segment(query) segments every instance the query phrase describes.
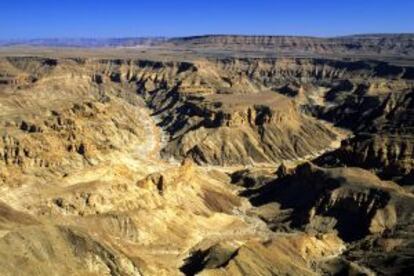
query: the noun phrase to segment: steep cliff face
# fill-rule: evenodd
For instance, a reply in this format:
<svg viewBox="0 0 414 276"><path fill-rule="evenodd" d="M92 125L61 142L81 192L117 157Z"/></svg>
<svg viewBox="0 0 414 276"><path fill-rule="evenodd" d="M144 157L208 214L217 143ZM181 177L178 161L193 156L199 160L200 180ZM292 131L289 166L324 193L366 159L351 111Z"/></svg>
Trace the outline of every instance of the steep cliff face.
<svg viewBox="0 0 414 276"><path fill-rule="evenodd" d="M412 99L414 90L412 80L393 79L389 80L373 81L367 84L357 85L342 93L338 91L332 92L327 92L331 104L330 108L319 108L316 112L321 118L331 121L340 126L353 130L355 137L345 142L339 150L319 160L323 162L358 166L376 170L383 178L396 180L403 184L413 183L412 174L413 165L412 160L413 112Z"/></svg>
<svg viewBox="0 0 414 276"><path fill-rule="evenodd" d="M187 111L177 117L169 116L163 121L174 136L173 140L167 145L163 152L167 156L172 155L177 159L185 157L190 157L198 163L203 164L224 165L273 164L289 160L294 161L314 155L318 155L318 152L330 147L339 138L335 130L307 116L300 114L296 106L291 100L271 92L262 92L252 95L229 95L207 96L200 102L188 100L179 108ZM192 106L197 106L196 110L192 110Z"/></svg>

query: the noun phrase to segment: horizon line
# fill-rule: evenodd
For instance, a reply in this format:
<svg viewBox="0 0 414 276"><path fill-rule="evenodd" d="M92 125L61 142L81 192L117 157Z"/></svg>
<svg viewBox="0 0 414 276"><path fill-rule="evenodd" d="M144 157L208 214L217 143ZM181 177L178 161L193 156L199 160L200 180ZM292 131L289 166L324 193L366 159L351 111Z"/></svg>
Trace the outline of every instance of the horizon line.
<svg viewBox="0 0 414 276"><path fill-rule="evenodd" d="M292 37L315 38L336 38L357 36L382 35L414 35L414 31L412 32L390 32L360 33L356 33L337 35L329 36L319 35L315 35L275 34L253 34L221 33L213 33L197 34L189 35L167 36L160 35L138 36L107 36L97 37L89 36L91 37L83 36L60 36L42 37L20 38L0 38L0 41L18 41L41 40L63 40L67 39L88 40L86 39L93 40L118 39L149 39L147 38L159 39L189 38L203 37L214 36L231 36L254 37Z"/></svg>

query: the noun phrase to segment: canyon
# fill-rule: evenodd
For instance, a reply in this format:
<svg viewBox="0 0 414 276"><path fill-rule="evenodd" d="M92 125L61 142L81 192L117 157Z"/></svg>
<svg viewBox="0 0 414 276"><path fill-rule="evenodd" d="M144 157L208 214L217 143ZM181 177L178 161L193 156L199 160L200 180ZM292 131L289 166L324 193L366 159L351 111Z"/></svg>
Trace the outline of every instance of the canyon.
<svg viewBox="0 0 414 276"><path fill-rule="evenodd" d="M32 48L2 47L0 54L0 274L8 275L408 275L413 268L414 253L414 72L413 35L372 35L327 39L293 37L206 36L170 39L140 40L118 48L74 49L46 47ZM146 47L129 48L132 43L142 44Z"/></svg>

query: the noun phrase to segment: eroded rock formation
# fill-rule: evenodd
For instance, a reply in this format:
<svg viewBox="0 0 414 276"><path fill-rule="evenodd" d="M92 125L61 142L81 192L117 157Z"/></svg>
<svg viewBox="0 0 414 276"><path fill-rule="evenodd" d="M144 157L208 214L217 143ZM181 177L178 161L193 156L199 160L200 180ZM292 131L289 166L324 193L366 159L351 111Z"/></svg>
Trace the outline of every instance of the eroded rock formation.
<svg viewBox="0 0 414 276"><path fill-rule="evenodd" d="M305 275L353 273L372 274L406 273L412 268L413 154L412 100L414 72L411 66L377 61L304 58L241 58L174 60L163 61L150 59L6 57L0 59L0 234L1 274L44 275L57 271L62 274L121 275ZM234 39L219 43L235 43Z"/></svg>

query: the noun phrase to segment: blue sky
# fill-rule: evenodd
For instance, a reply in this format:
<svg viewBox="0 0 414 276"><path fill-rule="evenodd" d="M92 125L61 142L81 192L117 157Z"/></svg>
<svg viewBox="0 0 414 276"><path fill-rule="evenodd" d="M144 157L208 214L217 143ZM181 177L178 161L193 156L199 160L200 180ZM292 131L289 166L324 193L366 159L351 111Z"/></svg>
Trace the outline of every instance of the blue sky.
<svg viewBox="0 0 414 276"><path fill-rule="evenodd" d="M109 37L154 36L181 36L205 34L254 34L330 36L363 33L414 32L414 1L410 0L270 0L173 0L169 1L157 0L150 1L114 0L32 0L28 1L10 0L0 0L0 39L42 38L59 37Z"/></svg>

